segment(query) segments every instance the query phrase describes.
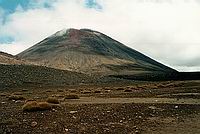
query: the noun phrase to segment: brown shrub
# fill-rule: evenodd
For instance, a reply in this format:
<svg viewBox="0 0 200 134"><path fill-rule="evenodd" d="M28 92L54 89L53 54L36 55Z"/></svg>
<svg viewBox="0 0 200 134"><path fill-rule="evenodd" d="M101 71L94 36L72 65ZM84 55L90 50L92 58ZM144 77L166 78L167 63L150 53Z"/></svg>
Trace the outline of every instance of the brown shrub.
<svg viewBox="0 0 200 134"><path fill-rule="evenodd" d="M48 97L46 101L49 103L55 104L59 104L59 100L57 98L53 97L49 97L49 99Z"/></svg>
<svg viewBox="0 0 200 134"><path fill-rule="evenodd" d="M14 101L19 100L25 100L25 97L24 97L20 95L12 95L7 98L10 100L16 100Z"/></svg>
<svg viewBox="0 0 200 134"><path fill-rule="evenodd" d="M80 97L76 94L67 94L69 95L65 95L65 99L79 99Z"/></svg>
<svg viewBox="0 0 200 134"><path fill-rule="evenodd" d="M28 101L27 103L22 106L22 110L25 111L37 111L38 109L38 103L35 101Z"/></svg>
<svg viewBox="0 0 200 134"><path fill-rule="evenodd" d="M38 102L39 109L42 110L50 110L52 107L52 105L47 102Z"/></svg>
<svg viewBox="0 0 200 134"><path fill-rule="evenodd" d="M31 101L27 102L27 103L23 105L22 110L25 111L31 112L36 111L50 110L52 107L48 102L40 102L34 101Z"/></svg>
<svg viewBox="0 0 200 134"><path fill-rule="evenodd" d="M37 101L34 99L26 99L25 102L26 103L30 101Z"/></svg>

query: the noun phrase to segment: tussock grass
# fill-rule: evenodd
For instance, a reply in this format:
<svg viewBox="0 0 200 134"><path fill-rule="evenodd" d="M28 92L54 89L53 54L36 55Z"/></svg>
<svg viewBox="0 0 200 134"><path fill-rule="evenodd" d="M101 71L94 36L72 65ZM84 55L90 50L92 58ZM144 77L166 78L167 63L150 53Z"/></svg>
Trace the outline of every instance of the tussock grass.
<svg viewBox="0 0 200 134"><path fill-rule="evenodd" d="M37 111L50 110L52 108L51 104L50 104L47 102L42 102L32 101L28 101L27 103L23 105L22 110L25 111L30 112Z"/></svg>
<svg viewBox="0 0 200 134"><path fill-rule="evenodd" d="M53 97L48 97L46 101L49 103L55 104L59 104L59 100L57 98Z"/></svg>
<svg viewBox="0 0 200 134"><path fill-rule="evenodd" d="M65 99L79 99L80 97L76 94L67 94L66 96L65 94Z"/></svg>

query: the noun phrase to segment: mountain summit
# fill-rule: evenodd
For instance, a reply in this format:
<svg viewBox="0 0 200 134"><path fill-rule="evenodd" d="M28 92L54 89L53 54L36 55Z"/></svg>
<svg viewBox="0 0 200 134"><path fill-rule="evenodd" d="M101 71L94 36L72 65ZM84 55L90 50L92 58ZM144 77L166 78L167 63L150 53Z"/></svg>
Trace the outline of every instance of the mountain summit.
<svg viewBox="0 0 200 134"><path fill-rule="evenodd" d="M44 66L65 70L80 72L90 74L116 75L117 74L121 75L124 74L135 74L147 72L172 72L176 71L150 58L135 50L130 48L115 40L99 32L87 29L65 29L60 31L59 31L40 42L28 49L17 55L20 58L28 60Z"/></svg>

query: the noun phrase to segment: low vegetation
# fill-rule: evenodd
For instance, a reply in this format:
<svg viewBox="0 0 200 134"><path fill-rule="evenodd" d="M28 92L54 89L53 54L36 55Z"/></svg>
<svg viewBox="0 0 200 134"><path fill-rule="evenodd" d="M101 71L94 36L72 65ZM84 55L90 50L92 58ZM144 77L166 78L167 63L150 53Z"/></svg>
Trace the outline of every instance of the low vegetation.
<svg viewBox="0 0 200 134"><path fill-rule="evenodd" d="M80 97L76 94L67 94L66 96L65 94L65 99L79 99Z"/></svg>
<svg viewBox="0 0 200 134"><path fill-rule="evenodd" d="M49 97L49 99L48 97L46 101L49 103L55 104L59 104L59 100L57 98L53 97Z"/></svg>
<svg viewBox="0 0 200 134"><path fill-rule="evenodd" d="M50 110L52 108L51 104L50 104L47 102L42 102L32 101L28 101L27 103L23 105L22 110L25 111L31 112L36 111Z"/></svg>

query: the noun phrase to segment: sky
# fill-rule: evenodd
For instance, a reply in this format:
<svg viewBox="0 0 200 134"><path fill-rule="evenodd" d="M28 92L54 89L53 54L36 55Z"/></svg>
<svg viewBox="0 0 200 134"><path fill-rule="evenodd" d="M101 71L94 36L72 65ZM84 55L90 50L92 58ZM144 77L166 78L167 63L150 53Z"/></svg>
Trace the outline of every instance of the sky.
<svg viewBox="0 0 200 134"><path fill-rule="evenodd" d="M62 29L70 28L74 28L78 29L85 28L96 30L101 32L140 52L164 64L180 71L200 71L200 0L0 0L0 51L6 52L14 55L19 53L47 37Z"/></svg>

